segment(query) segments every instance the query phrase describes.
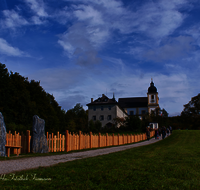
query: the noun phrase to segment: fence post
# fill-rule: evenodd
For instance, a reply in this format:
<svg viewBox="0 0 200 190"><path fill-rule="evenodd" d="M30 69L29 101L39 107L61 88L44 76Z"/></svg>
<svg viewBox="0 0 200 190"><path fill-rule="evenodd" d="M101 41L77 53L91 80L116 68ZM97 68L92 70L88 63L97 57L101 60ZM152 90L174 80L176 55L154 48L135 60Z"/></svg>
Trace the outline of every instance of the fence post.
<svg viewBox="0 0 200 190"><path fill-rule="evenodd" d="M52 143L52 148L51 152L53 152L54 146L54 142L53 144L54 138L54 133L52 133L52 140L51 145Z"/></svg>
<svg viewBox="0 0 200 190"><path fill-rule="evenodd" d="M67 129L65 132L65 151L68 152L69 150L69 139L68 134L69 136L68 131Z"/></svg>
<svg viewBox="0 0 200 190"><path fill-rule="evenodd" d="M30 130L28 130L27 129L26 134L27 140L26 138L27 143L25 144L27 144L27 148L26 153L30 153Z"/></svg>
<svg viewBox="0 0 200 190"><path fill-rule="evenodd" d="M101 143L100 145L101 141L100 138L101 140L101 134L99 132L98 139L98 147L100 147Z"/></svg>
<svg viewBox="0 0 200 190"><path fill-rule="evenodd" d="M59 142L59 135L60 137L59 132L57 132L57 136L56 145L56 152L59 151L59 147L58 147L60 143Z"/></svg>
<svg viewBox="0 0 200 190"><path fill-rule="evenodd" d="M119 144L119 132L118 134L118 146Z"/></svg>
<svg viewBox="0 0 200 190"><path fill-rule="evenodd" d="M90 132L90 148L92 148L92 132Z"/></svg>
<svg viewBox="0 0 200 190"><path fill-rule="evenodd" d="M106 146L108 146L108 133L106 133Z"/></svg>
<svg viewBox="0 0 200 190"><path fill-rule="evenodd" d="M81 141L81 131L79 131L79 150L81 150L81 144L82 146Z"/></svg>

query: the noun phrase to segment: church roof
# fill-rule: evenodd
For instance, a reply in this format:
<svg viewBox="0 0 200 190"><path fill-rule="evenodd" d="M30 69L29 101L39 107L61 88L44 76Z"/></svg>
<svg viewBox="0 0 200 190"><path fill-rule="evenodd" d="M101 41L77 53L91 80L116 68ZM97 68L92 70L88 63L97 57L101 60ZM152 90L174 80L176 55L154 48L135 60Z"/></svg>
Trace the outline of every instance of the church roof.
<svg viewBox="0 0 200 190"><path fill-rule="evenodd" d="M119 98L118 100L118 104L123 108L127 108L142 107L148 107L148 97L133 97L131 98Z"/></svg>
<svg viewBox="0 0 200 190"><path fill-rule="evenodd" d="M157 93L157 88L154 86L153 79L150 84L150 87L148 89L148 93Z"/></svg>

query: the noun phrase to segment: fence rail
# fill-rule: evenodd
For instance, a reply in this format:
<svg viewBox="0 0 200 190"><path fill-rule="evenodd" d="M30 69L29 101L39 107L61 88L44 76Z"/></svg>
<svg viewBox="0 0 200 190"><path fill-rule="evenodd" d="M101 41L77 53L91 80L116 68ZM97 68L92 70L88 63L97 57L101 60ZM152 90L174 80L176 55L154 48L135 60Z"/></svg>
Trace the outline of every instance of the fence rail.
<svg viewBox="0 0 200 190"><path fill-rule="evenodd" d="M79 130L79 134L70 133L67 129L64 135L60 135L58 131L56 136L54 133L49 134L48 131L46 136L47 138L47 144L49 148L49 152L59 152L64 151L68 152L68 151L85 149L103 147L110 146L114 146L132 143L142 141L147 139L146 134L146 133L134 135L133 134L127 135L121 134L123 135L113 135L115 134L110 135L109 136L107 132L106 135L101 135L101 133L97 134L99 135L92 134L92 131L88 134L84 134L80 131ZM23 146L20 150L20 154L23 153L30 153L30 140L31 142L30 130L27 130L26 135L26 137L23 133L20 135L15 130L15 133L13 136L9 130L9 134L6 133L6 145L14 145ZM150 133L150 137L154 136L155 131L151 131ZM14 150L10 153L15 155L17 150Z"/></svg>

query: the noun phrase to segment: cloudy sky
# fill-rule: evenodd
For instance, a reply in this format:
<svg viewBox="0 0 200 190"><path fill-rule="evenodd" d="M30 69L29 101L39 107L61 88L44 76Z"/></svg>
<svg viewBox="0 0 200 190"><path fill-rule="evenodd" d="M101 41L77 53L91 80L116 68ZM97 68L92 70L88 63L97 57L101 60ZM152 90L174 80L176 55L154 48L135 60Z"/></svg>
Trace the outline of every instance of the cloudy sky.
<svg viewBox="0 0 200 190"><path fill-rule="evenodd" d="M114 91L116 99L128 97L145 97L152 78L158 90L160 101L160 107L166 109L171 116L180 114L183 109L183 105L189 102L191 98L199 93L200 79L199 73L200 67L200 0L91 0L0 0L0 62L6 65L9 71L17 72L21 75L40 82L41 86L49 93L53 94L58 103L66 110L71 109L79 102L86 109L92 98L96 99L105 93L111 99Z"/></svg>

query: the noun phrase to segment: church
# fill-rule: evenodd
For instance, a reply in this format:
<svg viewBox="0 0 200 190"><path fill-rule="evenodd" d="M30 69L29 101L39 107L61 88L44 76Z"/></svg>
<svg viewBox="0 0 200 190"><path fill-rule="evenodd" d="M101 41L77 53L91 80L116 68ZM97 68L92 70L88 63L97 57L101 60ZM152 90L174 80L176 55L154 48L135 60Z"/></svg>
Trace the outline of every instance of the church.
<svg viewBox="0 0 200 190"><path fill-rule="evenodd" d="M151 78L151 82L147 92L147 97L138 97L120 98L116 101L114 96L114 94L112 99L110 99L106 96L103 93L102 96L97 99L93 101L93 98L91 98L91 103L86 104L88 107L88 118L89 122L91 119L94 121L98 120L101 121L103 128L105 125L109 125L113 123L113 119L117 117L124 118L132 115L136 115L140 117L142 120L142 116L153 111L158 107L159 107L159 99L157 89L154 85L153 81Z"/></svg>

